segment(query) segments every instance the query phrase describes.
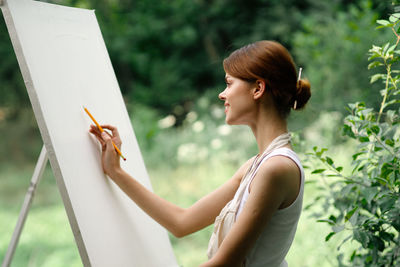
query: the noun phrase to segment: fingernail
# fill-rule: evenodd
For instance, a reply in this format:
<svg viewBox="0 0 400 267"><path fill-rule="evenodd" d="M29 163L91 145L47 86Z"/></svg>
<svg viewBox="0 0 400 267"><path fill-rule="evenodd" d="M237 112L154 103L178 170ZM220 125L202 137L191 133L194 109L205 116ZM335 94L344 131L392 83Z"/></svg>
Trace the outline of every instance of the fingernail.
<svg viewBox="0 0 400 267"><path fill-rule="evenodd" d="M102 132L101 136L104 138L107 136L105 132Z"/></svg>

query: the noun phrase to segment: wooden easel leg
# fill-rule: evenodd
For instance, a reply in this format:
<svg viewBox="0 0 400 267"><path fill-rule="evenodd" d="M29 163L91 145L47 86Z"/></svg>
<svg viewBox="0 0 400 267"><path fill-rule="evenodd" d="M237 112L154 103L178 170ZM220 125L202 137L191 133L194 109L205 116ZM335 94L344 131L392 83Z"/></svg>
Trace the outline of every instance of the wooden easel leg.
<svg viewBox="0 0 400 267"><path fill-rule="evenodd" d="M17 245L27 216L35 193L38 184L42 176L48 160L47 152L44 145L43 146L32 177L30 185L26 194L24 202L15 228L7 251L4 259L1 267L9 267Z"/></svg>

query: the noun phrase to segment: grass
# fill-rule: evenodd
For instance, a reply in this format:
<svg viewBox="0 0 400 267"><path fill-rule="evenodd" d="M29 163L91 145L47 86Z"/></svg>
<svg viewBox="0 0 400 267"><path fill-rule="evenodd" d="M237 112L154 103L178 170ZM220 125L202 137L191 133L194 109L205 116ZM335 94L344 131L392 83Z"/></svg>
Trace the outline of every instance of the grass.
<svg viewBox="0 0 400 267"><path fill-rule="evenodd" d="M56 184L48 166L39 186L17 249L12 266L82 266L81 262ZM203 195L216 187L233 173L234 166L227 166L221 167L216 165L207 166L203 164L199 166L185 166L178 168L172 168L162 167L149 170L154 189L158 194L171 201L187 207ZM323 267L334 266L333 243L325 243L324 238L330 230L325 224L318 223L308 216L309 212L304 212L300 220L296 237L287 258L289 266L316 266ZM11 237L34 166L22 168L2 168L0 174L0 237L0 255L4 255ZM195 266L206 260L206 250L212 226L201 231L181 239L177 239L171 236L171 240L177 260L181 266ZM305 204L312 201L315 190L312 185L307 185L305 192Z"/></svg>
<svg viewBox="0 0 400 267"><path fill-rule="evenodd" d="M210 109L213 117L191 113L191 117L185 120L183 128L176 130L171 128L159 130L157 123L160 119L149 109L141 109L132 114L140 114L134 126L155 192L166 199L183 207L188 207L204 195L216 188L232 175L241 163L255 151L253 137L248 130L240 127L227 128L223 124L220 109L206 106L203 111L198 110L198 114L209 114ZM80 258L51 169L48 165L40 183L11 266L53 266L82 266ZM309 211L304 211L300 219L296 236L287 258L289 266L326 267L337 266L334 250L342 235L335 235L327 244L324 239L331 230L326 224L317 223L315 218L311 218L310 214L321 207L315 206ZM0 260L3 259L19 214L20 209L33 172L35 162L16 161L12 164L2 163L0 169ZM188 267L196 266L206 260L206 252L212 226L179 240L170 235L171 242L178 262L181 266ZM324 129L328 132L335 131L330 124L322 121L303 130L307 140L324 140L323 136L319 135ZM312 202L317 192L318 181L314 184L307 184L305 188L304 206ZM332 151L337 161L345 165L348 145L334 147ZM39 155L39 148L31 150ZM313 177L306 174L306 179Z"/></svg>
<svg viewBox="0 0 400 267"><path fill-rule="evenodd" d="M81 262L61 199L56 184L49 167L47 167L43 178L38 188L18 244L11 266L82 266ZM4 165L0 174L0 237L0 255L4 256L16 224L26 191L29 185L34 166L27 166L23 168L4 168Z"/></svg>

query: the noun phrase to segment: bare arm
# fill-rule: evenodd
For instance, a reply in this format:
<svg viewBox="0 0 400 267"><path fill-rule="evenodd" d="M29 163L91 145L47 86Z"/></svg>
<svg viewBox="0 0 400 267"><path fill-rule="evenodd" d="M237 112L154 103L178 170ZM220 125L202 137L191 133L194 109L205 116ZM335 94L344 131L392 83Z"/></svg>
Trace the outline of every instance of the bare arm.
<svg viewBox="0 0 400 267"><path fill-rule="evenodd" d="M213 223L215 218L223 207L233 196L237 188L237 183L233 177L215 191L202 198L190 207L185 209L169 202L150 191L121 169L110 174L110 178L143 210L150 216L177 237L182 237L199 230Z"/></svg>
<svg viewBox="0 0 400 267"><path fill-rule="evenodd" d="M102 161L103 171L143 210L150 216L176 236L181 237L201 229L213 223L216 217L227 202L232 199L249 164L250 160L243 165L234 175L234 176L217 189L199 200L193 205L186 209L177 206L167 201L150 191L133 178L120 167L118 154L114 150L111 140L118 146L122 145L116 128L108 125L101 126L112 131L113 135L101 134L95 126L91 127L90 132L95 135L102 145L103 152L102 155Z"/></svg>

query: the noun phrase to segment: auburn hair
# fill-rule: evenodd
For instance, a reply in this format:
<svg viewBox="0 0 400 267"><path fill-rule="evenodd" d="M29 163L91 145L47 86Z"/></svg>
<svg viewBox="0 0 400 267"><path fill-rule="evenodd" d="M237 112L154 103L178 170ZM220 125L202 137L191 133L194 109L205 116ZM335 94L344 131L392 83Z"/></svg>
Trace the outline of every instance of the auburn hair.
<svg viewBox="0 0 400 267"><path fill-rule="evenodd" d="M254 82L260 79L266 82L266 89L272 96L276 107L279 113L283 118L289 115L291 108L302 109L308 101L311 96L310 84L308 80L304 79L298 80L296 68L293 60L289 52L284 46L277 42L264 40L247 45L233 52L223 61L223 65L225 72L237 78L250 82Z"/></svg>

